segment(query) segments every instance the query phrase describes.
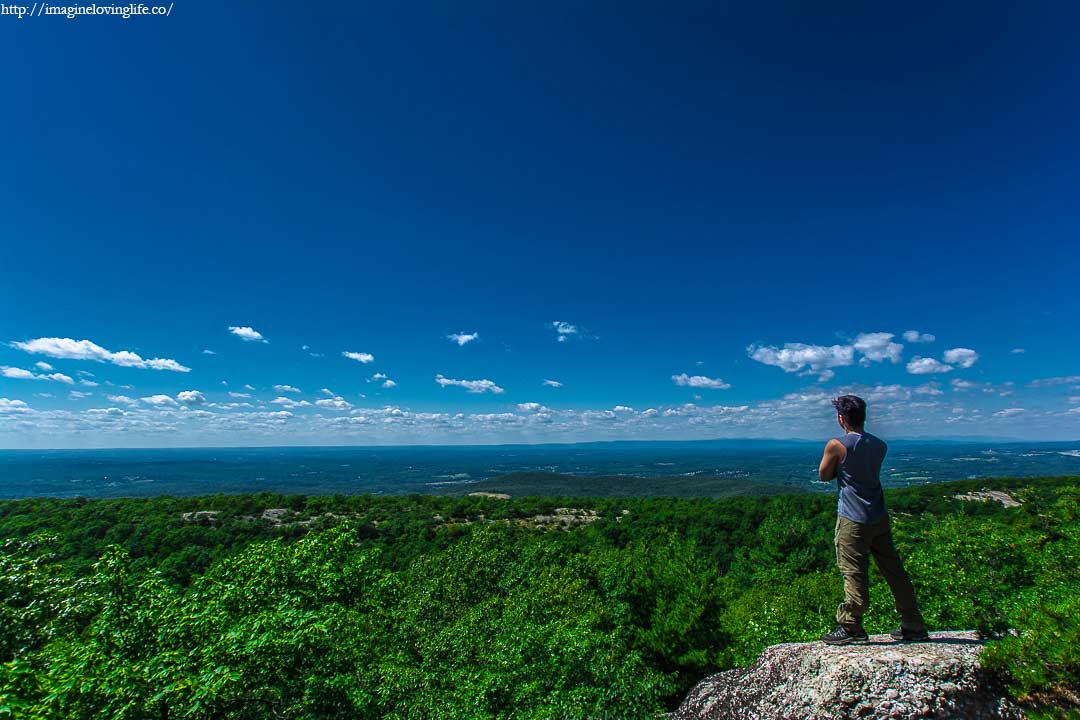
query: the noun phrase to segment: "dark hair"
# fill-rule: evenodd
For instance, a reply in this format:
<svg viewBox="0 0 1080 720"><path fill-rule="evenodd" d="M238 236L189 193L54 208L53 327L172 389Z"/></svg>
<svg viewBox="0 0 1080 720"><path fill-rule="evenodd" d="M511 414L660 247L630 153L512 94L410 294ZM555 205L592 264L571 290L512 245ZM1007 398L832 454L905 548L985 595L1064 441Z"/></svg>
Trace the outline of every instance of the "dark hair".
<svg viewBox="0 0 1080 720"><path fill-rule="evenodd" d="M832 403L838 413L850 427L859 427L864 424L866 415L866 402L858 396L852 395L846 395L836 398Z"/></svg>

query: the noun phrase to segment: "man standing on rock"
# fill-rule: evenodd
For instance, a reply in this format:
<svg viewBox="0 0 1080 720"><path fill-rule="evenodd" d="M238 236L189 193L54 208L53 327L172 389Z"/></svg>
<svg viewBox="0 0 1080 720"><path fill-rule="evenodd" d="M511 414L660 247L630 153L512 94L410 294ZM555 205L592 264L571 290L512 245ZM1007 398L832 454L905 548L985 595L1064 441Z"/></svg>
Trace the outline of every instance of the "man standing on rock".
<svg viewBox="0 0 1080 720"><path fill-rule="evenodd" d="M833 401L838 422L846 434L827 442L819 468L819 477L824 483L836 479L839 487L838 516L835 533L835 546L837 562L844 579L845 600L837 609L837 629L820 637L826 644L837 645L867 641L868 637L862 625L862 617L869 605L868 564L871 555L893 593L897 610L901 617L901 625L890 633L897 641L927 641L929 637L917 604L913 587L893 543L889 517L885 509L883 489L880 482L880 469L887 451L885 442L864 430L867 403L855 395L844 395Z"/></svg>

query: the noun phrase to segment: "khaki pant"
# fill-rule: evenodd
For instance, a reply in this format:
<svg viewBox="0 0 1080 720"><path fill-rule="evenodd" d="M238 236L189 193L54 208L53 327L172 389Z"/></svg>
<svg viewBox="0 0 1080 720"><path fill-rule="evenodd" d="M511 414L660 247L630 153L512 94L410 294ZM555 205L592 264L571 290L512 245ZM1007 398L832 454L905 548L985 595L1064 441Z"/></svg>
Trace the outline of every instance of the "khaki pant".
<svg viewBox="0 0 1080 720"><path fill-rule="evenodd" d="M869 589L868 568L871 554L878 569L888 584L894 596L896 609L901 617L901 624L905 629L920 631L926 628L918 608L913 587L894 546L888 515L883 515L879 520L865 524L855 522L843 517L838 517L835 534L835 543L837 563L844 580L845 601L837 608L837 622L845 626L861 628L863 615L869 606Z"/></svg>

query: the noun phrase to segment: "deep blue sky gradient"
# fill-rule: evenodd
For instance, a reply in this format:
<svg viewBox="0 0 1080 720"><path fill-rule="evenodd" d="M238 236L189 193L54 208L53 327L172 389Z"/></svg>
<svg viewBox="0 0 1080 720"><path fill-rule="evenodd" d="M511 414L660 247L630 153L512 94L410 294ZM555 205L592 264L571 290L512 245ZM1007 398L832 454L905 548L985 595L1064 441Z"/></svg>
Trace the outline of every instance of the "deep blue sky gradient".
<svg viewBox="0 0 1080 720"><path fill-rule="evenodd" d="M603 439L616 437L817 436L831 422L817 397L805 415L770 406L788 395L939 382L932 406L898 409L887 429L894 435L970 434L1074 439L1080 436L1080 379L1029 389L1032 380L1080 375L1077 315L1080 57L1075 38L1080 12L1073 3L915 5L643 3L301 3L180 4L166 18L0 18L0 57L5 73L0 205L0 342L59 336L181 362L191 373L173 373L51 358L0 346L0 366L29 369L40 359L73 378L89 369L102 384L73 399L64 383L0 377L0 396L27 406L0 419L0 446ZM396 430L380 420L342 436L321 429L308 407L269 429L247 429L242 414L270 410L278 382L298 386L312 403L327 386L359 410L392 406L413 413L519 413L517 403L540 402L554 410L553 426L463 419L455 430L438 418ZM845 344L864 332L933 332L936 342L905 346L901 361L841 367L825 382L750 360L748 345ZM85 421L86 410L112 408L111 393L137 398L199 389L210 405L226 402L222 382L256 387L251 408L200 410L239 417L212 431L178 411L135 404L123 431ZM742 424L589 420L588 411L677 408L687 403L748 408ZM977 350L976 364L937 375L912 375L906 362L957 347ZM434 383L436 373L455 379L491 379L507 392L476 394ZM684 372L724 380L727 390L679 388L671 377ZM270 343L244 343L226 329L254 326ZM579 334L558 343L553 321L574 323ZM371 352L377 361L363 366L340 356L344 350ZM478 331L480 339L460 348L445 336ZM390 390L366 381L378 371L399 383ZM941 425L961 405L969 420ZM982 385L958 393L954 378Z"/></svg>

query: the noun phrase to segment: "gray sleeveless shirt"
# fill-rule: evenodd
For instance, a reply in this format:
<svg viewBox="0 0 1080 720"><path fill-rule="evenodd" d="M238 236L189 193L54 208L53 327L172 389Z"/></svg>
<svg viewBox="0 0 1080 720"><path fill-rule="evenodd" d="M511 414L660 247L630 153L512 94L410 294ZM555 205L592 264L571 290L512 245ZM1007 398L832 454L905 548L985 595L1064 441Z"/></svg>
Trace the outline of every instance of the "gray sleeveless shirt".
<svg viewBox="0 0 1080 720"><path fill-rule="evenodd" d="M868 433L850 432L836 439L846 447L846 457L838 466L836 476L839 488L838 515L858 523L871 523L886 514L883 491L880 481L880 469L887 452L887 446L884 441Z"/></svg>

